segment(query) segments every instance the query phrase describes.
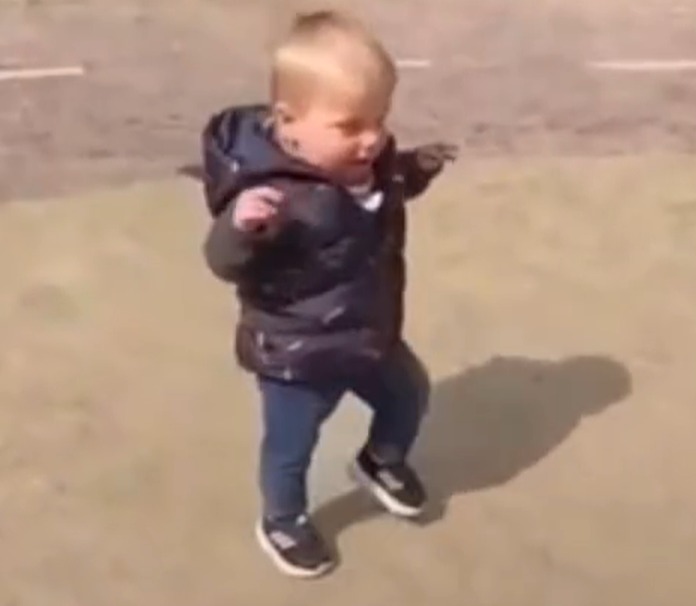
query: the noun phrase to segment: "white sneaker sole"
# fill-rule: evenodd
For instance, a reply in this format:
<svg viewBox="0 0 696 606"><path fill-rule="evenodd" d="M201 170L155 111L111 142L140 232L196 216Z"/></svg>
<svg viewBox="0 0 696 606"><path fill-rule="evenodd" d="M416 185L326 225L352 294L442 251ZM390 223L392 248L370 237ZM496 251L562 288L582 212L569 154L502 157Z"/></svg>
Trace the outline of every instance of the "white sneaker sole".
<svg viewBox="0 0 696 606"><path fill-rule="evenodd" d="M256 523L255 534L258 543L264 553L268 556L279 571L288 576L296 578L307 579L313 579L324 575L334 567L333 563L329 562L315 569L299 568L288 563L277 551L268 538L262 527L261 521Z"/></svg>
<svg viewBox="0 0 696 606"><path fill-rule="evenodd" d="M354 460L348 468L349 475L367 492L383 506L389 513L402 518L413 519L419 517L423 512L423 507L411 507L397 500L392 496L381 486L370 478L360 467Z"/></svg>

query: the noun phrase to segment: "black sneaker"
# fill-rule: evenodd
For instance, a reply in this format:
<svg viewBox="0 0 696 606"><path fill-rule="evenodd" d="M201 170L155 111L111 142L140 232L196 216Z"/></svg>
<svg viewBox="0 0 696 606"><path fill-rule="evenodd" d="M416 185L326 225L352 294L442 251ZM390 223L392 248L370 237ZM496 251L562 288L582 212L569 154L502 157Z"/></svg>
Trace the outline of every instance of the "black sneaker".
<svg viewBox="0 0 696 606"><path fill-rule="evenodd" d="M322 575L329 571L334 565L334 561L321 537L309 520L307 516L302 516L293 521L275 521L262 519L256 526L256 537L263 551L269 556L280 571L290 576L302 578L314 578Z"/></svg>
<svg viewBox="0 0 696 606"><path fill-rule="evenodd" d="M390 464L381 464L374 459L363 449L358 455L351 468L351 474L357 482L375 498L391 513L400 517L411 518L419 516L423 511L427 498L424 488L417 475L406 463Z"/></svg>

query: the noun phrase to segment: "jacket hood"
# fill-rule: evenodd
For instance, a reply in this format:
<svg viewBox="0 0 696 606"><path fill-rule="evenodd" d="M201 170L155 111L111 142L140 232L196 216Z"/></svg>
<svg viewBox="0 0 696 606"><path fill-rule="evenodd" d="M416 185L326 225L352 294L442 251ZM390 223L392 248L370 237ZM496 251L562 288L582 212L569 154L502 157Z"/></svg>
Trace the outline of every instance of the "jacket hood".
<svg viewBox="0 0 696 606"><path fill-rule="evenodd" d="M227 109L213 116L208 123L203 133L203 176L207 205L212 215L216 216L223 212L231 200L245 189L276 180L288 179L327 182L332 181L321 170L287 154L280 148L274 139L270 111L266 105L250 105ZM384 151L375 164L378 176L393 156L396 147L391 137Z"/></svg>
<svg viewBox="0 0 696 606"><path fill-rule="evenodd" d="M310 166L284 153L274 141L268 108L261 106L246 106L224 110L211 118L203 133L203 175L207 205L212 215L218 216L236 195L244 189L273 180L285 178L302 179L322 179L321 175Z"/></svg>

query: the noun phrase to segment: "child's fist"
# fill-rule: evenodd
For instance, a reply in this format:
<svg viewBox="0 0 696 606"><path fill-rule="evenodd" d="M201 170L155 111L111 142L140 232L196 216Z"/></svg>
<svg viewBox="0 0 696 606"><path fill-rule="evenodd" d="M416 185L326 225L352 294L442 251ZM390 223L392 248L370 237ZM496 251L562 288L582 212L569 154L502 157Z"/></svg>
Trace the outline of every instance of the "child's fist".
<svg viewBox="0 0 696 606"><path fill-rule="evenodd" d="M451 162L457 159L459 150L457 145L443 142L439 142L421 146L415 149L415 158L419 168L427 172L436 173L442 170L446 162Z"/></svg>
<svg viewBox="0 0 696 606"><path fill-rule="evenodd" d="M272 187L262 186L245 190L238 196L233 214L232 221L234 227L241 232L271 237L276 234L279 226L279 207L283 201L283 193Z"/></svg>

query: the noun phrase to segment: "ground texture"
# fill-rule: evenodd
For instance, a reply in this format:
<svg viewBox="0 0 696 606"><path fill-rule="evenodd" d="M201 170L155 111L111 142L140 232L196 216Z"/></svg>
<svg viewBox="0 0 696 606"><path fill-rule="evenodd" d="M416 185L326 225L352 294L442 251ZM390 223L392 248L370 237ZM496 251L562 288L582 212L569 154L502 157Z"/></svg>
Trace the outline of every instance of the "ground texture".
<svg viewBox="0 0 696 606"><path fill-rule="evenodd" d="M408 335L431 369L434 382L432 409L414 458L435 495L430 515L416 527L390 520L353 490L342 469L362 438L367 418L359 403L348 401L327 427L314 470L313 496L318 522L343 555L335 575L313 584L281 580L253 545L252 528L257 510L254 475L258 425L252 382L233 366L228 338L235 313L230 291L206 275L198 249L207 225L196 184L175 175L179 165L196 160L198 129L209 112L224 104L256 99L263 93L264 50L298 2L18 1L0 0L0 67L85 63L85 79L0 83L0 276L0 605L5 606L349 605L596 606L692 606L696 601L696 506L693 361L696 351L696 147L696 78L692 73L620 74L587 69L591 60L696 57L696 2L609 2L414 0L352 3L373 21L398 57L430 59L430 69L405 71L394 123L406 141L448 137L463 145L463 158L412 211Z"/></svg>

